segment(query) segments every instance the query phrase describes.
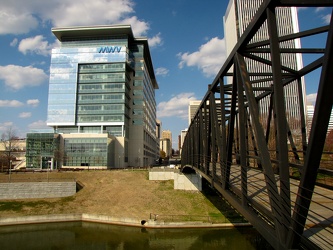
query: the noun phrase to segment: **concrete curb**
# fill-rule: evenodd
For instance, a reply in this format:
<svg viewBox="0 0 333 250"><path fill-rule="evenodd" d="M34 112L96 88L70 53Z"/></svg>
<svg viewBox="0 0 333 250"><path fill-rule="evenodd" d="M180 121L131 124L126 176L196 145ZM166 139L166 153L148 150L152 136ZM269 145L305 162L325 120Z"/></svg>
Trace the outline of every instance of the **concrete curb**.
<svg viewBox="0 0 333 250"><path fill-rule="evenodd" d="M93 222L98 223L119 225L139 227L150 228L224 228L247 227L252 227L251 223L226 223L216 224L200 222L169 222L150 220L143 220L128 218L120 218L112 216L103 215L87 214L53 214L51 215L39 215L16 217L0 218L0 226L16 225L33 224L43 223L64 222Z"/></svg>

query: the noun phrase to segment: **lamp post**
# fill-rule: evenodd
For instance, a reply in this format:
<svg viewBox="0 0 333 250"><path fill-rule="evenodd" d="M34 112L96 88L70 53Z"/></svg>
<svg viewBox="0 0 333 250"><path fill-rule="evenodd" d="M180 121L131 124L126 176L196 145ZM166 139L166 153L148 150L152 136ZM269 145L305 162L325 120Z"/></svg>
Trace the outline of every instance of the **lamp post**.
<svg viewBox="0 0 333 250"><path fill-rule="evenodd" d="M51 166L52 162L50 161L48 161L47 164L47 182L49 182L49 171L51 171Z"/></svg>
<svg viewBox="0 0 333 250"><path fill-rule="evenodd" d="M11 182L11 172L12 160L10 160L9 169L9 182Z"/></svg>

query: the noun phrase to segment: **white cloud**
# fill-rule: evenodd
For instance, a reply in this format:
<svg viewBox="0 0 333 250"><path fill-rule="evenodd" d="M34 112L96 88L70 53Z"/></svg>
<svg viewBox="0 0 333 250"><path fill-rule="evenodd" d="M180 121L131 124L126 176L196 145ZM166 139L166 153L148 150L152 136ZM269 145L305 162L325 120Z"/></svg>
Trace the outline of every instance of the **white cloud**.
<svg viewBox="0 0 333 250"><path fill-rule="evenodd" d="M39 19L43 22L51 22L52 26L59 27L87 25L94 25L98 24L102 25L111 24L131 24L135 35L140 35L146 33L150 26L144 21L140 21L134 14L134 0L81 0L80 2L69 0L54 0L50 1L40 0L29 1L15 0L11 0L9 1L0 1L0 21L1 25L0 30L0 34L19 34L26 33L33 29L37 28Z"/></svg>
<svg viewBox="0 0 333 250"><path fill-rule="evenodd" d="M31 105L33 107L37 107L38 106L40 101L37 99L29 99L31 100L27 100L27 105Z"/></svg>
<svg viewBox="0 0 333 250"><path fill-rule="evenodd" d="M225 61L226 57L225 47L225 43L224 39L220 39L217 37L210 39L206 44L201 45L198 51L191 53L188 52L184 53L180 53L177 55L180 59L179 68L183 68L185 66L192 67L196 66L200 70L203 72L206 77L211 77L216 75L222 66Z"/></svg>
<svg viewBox="0 0 333 250"><path fill-rule="evenodd" d="M36 121L28 125L28 128L31 129L49 129L51 128L46 125L46 121L39 120L37 121Z"/></svg>
<svg viewBox="0 0 333 250"><path fill-rule="evenodd" d="M318 12L323 11L327 8L325 7L317 7L316 9L315 7L315 12Z"/></svg>
<svg viewBox="0 0 333 250"><path fill-rule="evenodd" d="M169 71L169 70L163 67L160 67L156 69L155 72L157 76L164 76L168 75Z"/></svg>
<svg viewBox="0 0 333 250"><path fill-rule="evenodd" d="M162 44L162 42L161 33L159 33L153 37L148 39L149 45L149 47L155 47Z"/></svg>
<svg viewBox="0 0 333 250"><path fill-rule="evenodd" d="M157 116L158 118L167 117L177 117L185 120L188 119L188 110L189 102L195 100L197 100L194 95L194 93L181 93L173 97L168 101L164 102L160 102L157 106Z"/></svg>
<svg viewBox="0 0 333 250"><path fill-rule="evenodd" d="M37 36L24 39L19 43L18 50L24 54L30 53L34 53L40 55L46 56L50 55L51 51L52 48L55 47L55 44L49 44L47 40L45 40L45 37L41 35L37 35Z"/></svg>
<svg viewBox="0 0 333 250"><path fill-rule="evenodd" d="M328 14L324 16L323 15L322 20L323 20L325 24L329 24L331 20L331 14Z"/></svg>
<svg viewBox="0 0 333 250"><path fill-rule="evenodd" d="M139 19L135 16L133 16L131 17L119 20L120 23L125 24L130 24L132 28L135 37L136 36L142 36L146 34L149 29L150 28L148 23L147 22L138 20Z"/></svg>
<svg viewBox="0 0 333 250"><path fill-rule="evenodd" d="M132 1L128 0L97 0L93 1L87 0L81 0L80 3L70 0L63 0L59 2L63 3L58 5L52 10L50 9L43 13L44 19L51 19L54 25L60 27L64 26L81 25L103 24L119 22L122 18L122 17L134 12L133 7Z"/></svg>
<svg viewBox="0 0 333 250"><path fill-rule="evenodd" d="M312 93L314 94L308 94L307 97L307 105L315 105L316 100L317 96L317 93Z"/></svg>
<svg viewBox="0 0 333 250"><path fill-rule="evenodd" d="M8 128L13 127L13 125L14 123L9 121L7 122L0 123L0 131L4 131L3 132L7 130Z"/></svg>
<svg viewBox="0 0 333 250"><path fill-rule="evenodd" d="M31 117L31 112L23 112L19 114L19 118L27 118Z"/></svg>
<svg viewBox="0 0 333 250"><path fill-rule="evenodd" d="M0 107L20 107L24 105L23 103L17 100L0 100Z"/></svg>
<svg viewBox="0 0 333 250"><path fill-rule="evenodd" d="M0 34L22 34L27 33L31 30L37 28L38 24L38 20L31 14L33 13L26 13L22 11L20 11L20 8L8 8L2 6L7 4L5 3L1 3L0 6Z"/></svg>
<svg viewBox="0 0 333 250"><path fill-rule="evenodd" d="M26 66L26 67L15 65L8 65L6 66L0 66L0 80L4 80L5 85L10 88L14 90L18 90L23 88L25 87L38 86L42 84L48 77L42 69L31 67L33 66Z"/></svg>
<svg viewBox="0 0 333 250"><path fill-rule="evenodd" d="M18 41L18 39L17 38L13 39L13 40L10 44L11 47L15 47L17 45Z"/></svg>

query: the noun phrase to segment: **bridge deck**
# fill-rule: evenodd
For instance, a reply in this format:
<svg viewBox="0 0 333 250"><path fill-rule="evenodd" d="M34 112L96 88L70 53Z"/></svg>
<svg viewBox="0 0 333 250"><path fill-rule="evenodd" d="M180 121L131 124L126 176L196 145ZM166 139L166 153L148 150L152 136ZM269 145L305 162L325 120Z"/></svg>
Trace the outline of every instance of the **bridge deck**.
<svg viewBox="0 0 333 250"><path fill-rule="evenodd" d="M322 187L316 186L312 199L310 209L306 223L306 226L303 235L322 249L333 249L333 214L332 210L333 206L333 191ZM272 210L269 204L269 198L264 178L264 174L260 171L253 169L249 169L247 173L248 181L248 195L252 204L259 204L264 208L260 212L265 214L269 217ZM241 191L240 166L234 165L231 168L230 188L232 191L240 196ZM298 192L299 180L290 179L290 184L291 206L294 207L294 203ZM279 188L279 176L276 174L276 182Z"/></svg>

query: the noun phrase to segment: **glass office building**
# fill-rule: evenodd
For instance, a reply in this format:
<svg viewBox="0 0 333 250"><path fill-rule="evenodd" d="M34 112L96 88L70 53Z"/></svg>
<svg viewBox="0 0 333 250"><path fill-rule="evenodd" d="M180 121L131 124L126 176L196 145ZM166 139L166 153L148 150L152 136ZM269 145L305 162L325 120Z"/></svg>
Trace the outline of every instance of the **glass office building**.
<svg viewBox="0 0 333 250"><path fill-rule="evenodd" d="M53 127L55 134L59 134L60 140L57 161L61 167L86 167L105 168L135 166L146 166L152 163L158 156L158 141L156 137L156 112L155 91L158 87L155 77L147 39L143 38L134 38L130 25L117 25L115 26L100 26L53 28L52 31L61 43L60 47L52 50L49 85L47 126Z"/></svg>
<svg viewBox="0 0 333 250"><path fill-rule="evenodd" d="M54 169L53 161L56 149L58 148L59 142L57 134L44 132L44 133L33 132L31 133L27 133L26 146L26 167L29 168Z"/></svg>

